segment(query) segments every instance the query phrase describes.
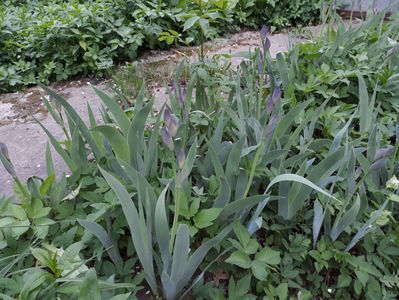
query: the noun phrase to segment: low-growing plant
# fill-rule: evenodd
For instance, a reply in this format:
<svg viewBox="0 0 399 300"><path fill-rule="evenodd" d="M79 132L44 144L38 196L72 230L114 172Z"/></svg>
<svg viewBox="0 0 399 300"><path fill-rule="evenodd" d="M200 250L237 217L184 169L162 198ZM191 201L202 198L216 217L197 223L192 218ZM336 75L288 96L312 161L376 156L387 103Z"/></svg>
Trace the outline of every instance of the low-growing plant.
<svg viewBox="0 0 399 300"><path fill-rule="evenodd" d="M169 102L155 115L152 110L155 99L150 97L143 83L132 108L123 109L111 97L95 89L106 108L101 111L105 124L97 124L89 105L90 129L68 102L47 87L41 86L54 100L44 99L46 106L65 132L65 141L59 141L42 125L53 147L61 156L72 173L51 184L44 196L40 195L39 179L28 179L26 197L36 204L31 208L7 202L12 212L10 226L2 228L4 257L0 291L9 297L43 298L48 290L57 297L91 292L99 297L133 297L143 276L153 296L161 294L168 299L183 297L190 292L197 299L253 297L305 298L318 297L393 298L397 296L397 258L399 246L396 203L397 195L399 128L395 106L383 109L376 100L376 90L360 71L355 72L356 93L349 98L352 104L339 107L335 101L348 101L344 93L336 100L334 93L298 92L295 85L304 77L292 56L312 45L299 45L286 57L282 54L271 60L266 29L261 29L261 48L250 54L237 72L219 74L202 66L194 68L186 84L181 79L183 63L176 69ZM37 206L46 213L48 231L37 237L35 223L17 237L20 218L14 213L29 215ZM15 177L6 150L0 156L5 167ZM17 238L26 245L21 255L15 248ZM47 158L49 177L54 173L48 149ZM329 130L328 118L335 118L333 135ZM20 274L21 268L30 270L24 278ZM77 275L72 281L64 271ZM13 287L7 286L8 282L18 282ZM395 121L387 125L395 114Z"/></svg>

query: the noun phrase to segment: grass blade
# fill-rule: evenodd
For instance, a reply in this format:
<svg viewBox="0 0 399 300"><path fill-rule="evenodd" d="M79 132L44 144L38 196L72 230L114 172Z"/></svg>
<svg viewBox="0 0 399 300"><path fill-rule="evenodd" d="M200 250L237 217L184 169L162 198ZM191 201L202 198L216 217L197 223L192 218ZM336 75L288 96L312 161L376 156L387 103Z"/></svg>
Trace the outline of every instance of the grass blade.
<svg viewBox="0 0 399 300"><path fill-rule="evenodd" d="M334 223L330 236L333 241L335 241L338 237L345 229L347 227L355 221L358 214L360 208L360 204L361 204L359 195L358 194L355 202L349 210L344 214L342 218L336 220ZM345 208L344 206L343 209Z"/></svg>
<svg viewBox="0 0 399 300"><path fill-rule="evenodd" d="M103 246L106 250L111 259L114 263L116 265L122 263L122 259L119 253L119 249L118 248L117 243L114 242L111 237L105 230L102 226L94 222L89 221L80 219L77 219L80 225L86 229L98 238L101 242Z"/></svg>
<svg viewBox="0 0 399 300"><path fill-rule="evenodd" d="M36 121L47 135L49 138L52 145L59 155L61 156L68 167L72 172L76 170L77 168L75 164L72 160L67 151L62 148L59 143L49 131L43 126L41 122L36 119L35 118Z"/></svg>
<svg viewBox="0 0 399 300"><path fill-rule="evenodd" d="M151 240L144 240L142 233L142 228L145 227L145 221L139 217L139 214L129 194L124 186L112 175L100 167L99 168L102 174L117 196L122 206L123 211L130 229L134 246L135 246L136 252L146 274L146 280L155 294L157 290L157 286L153 267L152 246Z"/></svg>
<svg viewBox="0 0 399 300"><path fill-rule="evenodd" d="M88 129L86 125L77 113L69 103L59 95L50 89L43 85L39 83L39 86L43 89L50 95L56 99L64 108L65 110L80 129L81 133L86 140L90 146L97 161L99 161L102 156L101 152L98 147Z"/></svg>
<svg viewBox="0 0 399 300"><path fill-rule="evenodd" d="M317 242L318 237L323 221L323 209L319 201L316 199L314 203L314 211L313 230L313 247L315 247Z"/></svg>
<svg viewBox="0 0 399 300"><path fill-rule="evenodd" d="M243 145L244 145L245 139L243 136L240 140L235 143L228 157L226 168L226 172L225 170L227 180L230 186L231 187L235 187L235 181L236 177L238 174L240 159L241 154Z"/></svg>
<svg viewBox="0 0 399 300"><path fill-rule="evenodd" d="M155 220L154 218L155 233L158 245L160 249L163 265L163 269L166 270L169 268L170 258L169 243L170 239L169 226L166 213L165 196L168 189L168 185L161 193L158 199L155 210Z"/></svg>
<svg viewBox="0 0 399 300"><path fill-rule="evenodd" d="M104 103L109 109L115 119L115 120L120 127L124 135L127 136L128 130L129 130L130 122L129 118L126 115L124 111L120 108L119 104L114 101L113 99L103 92L94 87L93 88L93 89Z"/></svg>
<svg viewBox="0 0 399 300"><path fill-rule="evenodd" d="M129 152L129 148L127 143L125 139L119 131L114 127L110 125L101 125L90 129L93 131L97 131L104 135L105 138L107 139L111 146L117 158L127 162L129 162L130 153Z"/></svg>
<svg viewBox="0 0 399 300"><path fill-rule="evenodd" d="M190 148L185 162L183 168L181 172L177 177L176 186L181 186L186 179L187 179L190 174L193 167L196 155L197 149L197 139L195 139L194 142Z"/></svg>
<svg viewBox="0 0 399 300"><path fill-rule="evenodd" d="M55 174L54 166L51 151L50 146L47 140L46 145L46 164L47 176L50 176L51 174Z"/></svg>
<svg viewBox="0 0 399 300"><path fill-rule="evenodd" d="M369 122L368 117L369 119L369 113L368 115L369 107L369 98L366 85L365 84L364 80L360 73L358 74L359 88L359 108L360 106L359 114L360 112L359 120L360 132L367 132L368 130L367 125Z"/></svg>

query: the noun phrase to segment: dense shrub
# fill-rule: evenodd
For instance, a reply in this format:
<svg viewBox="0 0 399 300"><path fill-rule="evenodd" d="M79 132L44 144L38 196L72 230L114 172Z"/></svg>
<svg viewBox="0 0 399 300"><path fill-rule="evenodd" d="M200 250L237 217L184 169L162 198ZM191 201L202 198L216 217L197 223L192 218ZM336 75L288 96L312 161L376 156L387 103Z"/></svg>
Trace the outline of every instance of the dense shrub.
<svg viewBox="0 0 399 300"><path fill-rule="evenodd" d="M193 15L198 14L198 8L194 1L159 1L142 0L138 1L124 0L79 1L75 0L65 1L58 0L48 1L35 0L29 1L8 0L0 4L0 92L12 91L39 82L46 83L50 81L67 79L77 74L103 76L116 62L135 59L139 48L163 48L169 46L164 42L159 41L160 34L171 29L182 35L176 41L183 41L190 37L189 41L198 40L198 28L194 27L183 33L183 23ZM207 38L211 38L216 35L225 33L226 29L235 30L240 26L260 27L264 22L275 28L300 24L307 24L318 20L319 1L289 1L277 2L268 0L232 1L207 1L206 8L216 19L208 24L202 24Z"/></svg>

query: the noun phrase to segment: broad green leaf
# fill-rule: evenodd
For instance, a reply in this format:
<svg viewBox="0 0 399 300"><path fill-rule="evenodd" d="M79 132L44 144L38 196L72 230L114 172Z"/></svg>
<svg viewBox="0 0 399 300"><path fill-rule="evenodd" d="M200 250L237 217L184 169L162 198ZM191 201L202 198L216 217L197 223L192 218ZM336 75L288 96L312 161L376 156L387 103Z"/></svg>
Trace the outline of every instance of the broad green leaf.
<svg viewBox="0 0 399 300"><path fill-rule="evenodd" d="M190 18L184 23L184 26L183 31L185 31L191 28L200 18L199 16L195 16Z"/></svg>
<svg viewBox="0 0 399 300"><path fill-rule="evenodd" d="M131 294L132 294L132 292L128 292L130 293L120 294L112 297L108 300L127 300L129 299Z"/></svg>
<svg viewBox="0 0 399 300"><path fill-rule="evenodd" d="M9 209L13 217L18 218L16 219L22 220L22 221L27 219L27 216L25 211L21 206L13 204L9 206Z"/></svg>
<svg viewBox="0 0 399 300"><path fill-rule="evenodd" d="M279 264L281 260L280 256L280 252L272 249L271 248L266 246L262 249L256 254L255 258L260 261L270 265L277 265Z"/></svg>
<svg viewBox="0 0 399 300"><path fill-rule="evenodd" d="M33 198L31 204L27 209L27 212L30 218L34 219L39 218L46 216L50 213L51 209L50 207L44 207L43 204L42 200L37 198Z"/></svg>
<svg viewBox="0 0 399 300"><path fill-rule="evenodd" d="M284 300L288 298L288 284L286 283L281 283L275 290L275 295L279 297L279 300Z"/></svg>
<svg viewBox="0 0 399 300"><path fill-rule="evenodd" d="M251 287L250 283L251 281L251 275L247 275L245 276L239 280L238 280L236 285L234 285L234 280L233 276L230 277L228 291L229 289L229 299L235 300L240 299L256 299L251 297L253 295L249 295L249 291Z"/></svg>
<svg viewBox="0 0 399 300"><path fill-rule="evenodd" d="M48 218L42 217L43 218L36 219L34 220L33 229L35 236L40 239L44 239L48 233L49 227L49 225L52 225L56 223L52 220Z"/></svg>
<svg viewBox="0 0 399 300"><path fill-rule="evenodd" d="M51 186L55 181L55 174L53 173L47 177L41 185L39 189L41 197L44 197L47 192Z"/></svg>
<svg viewBox="0 0 399 300"><path fill-rule="evenodd" d="M231 196L231 190L229 185L225 179L223 178L222 178L219 192L218 196L215 201L212 207L215 208L224 208L229 203Z"/></svg>
<svg viewBox="0 0 399 300"><path fill-rule="evenodd" d="M87 49L87 45L85 41L81 40L80 39L79 44L82 48L85 52Z"/></svg>
<svg viewBox="0 0 399 300"><path fill-rule="evenodd" d="M237 223L234 228L233 230L241 244L242 245L245 247L245 245L249 242L250 238L250 235L246 227L241 224L242 223Z"/></svg>
<svg viewBox="0 0 399 300"><path fill-rule="evenodd" d="M222 208L211 208L207 209L203 209L193 218L195 226L199 228L204 228L209 226L212 225L213 221L217 218L222 210Z"/></svg>
<svg viewBox="0 0 399 300"><path fill-rule="evenodd" d="M98 283L96 272L94 268L90 268L85 275L82 282L79 295L78 300L85 300L89 299L96 300L101 300L101 292Z"/></svg>
<svg viewBox="0 0 399 300"><path fill-rule="evenodd" d="M341 273L338 277L338 287L341 287L339 288L350 286L352 279L350 275L349 277L349 275L345 273Z"/></svg>
<svg viewBox="0 0 399 300"><path fill-rule="evenodd" d="M259 260L253 260L251 263L251 267L253 274L258 280L262 281L266 281L268 274L269 274L267 264Z"/></svg>
<svg viewBox="0 0 399 300"><path fill-rule="evenodd" d="M225 262L236 265L242 268L247 269L251 267L251 260L249 256L243 251L238 250L236 251L235 251L227 258Z"/></svg>
<svg viewBox="0 0 399 300"><path fill-rule="evenodd" d="M365 287L369 278L369 277L368 273L361 270L355 270L355 272L356 276L361 283L363 287Z"/></svg>
<svg viewBox="0 0 399 300"><path fill-rule="evenodd" d="M32 248L30 249L32 254L38 262L39 261L43 266L50 268L54 273L56 270L56 258L55 254L53 254L43 249L39 248Z"/></svg>
<svg viewBox="0 0 399 300"><path fill-rule="evenodd" d="M49 272L38 269L36 269L26 280L21 290L19 297L20 300L30 300L34 298L36 294L35 289L36 289L43 284L43 285L49 282L53 281L53 277Z"/></svg>

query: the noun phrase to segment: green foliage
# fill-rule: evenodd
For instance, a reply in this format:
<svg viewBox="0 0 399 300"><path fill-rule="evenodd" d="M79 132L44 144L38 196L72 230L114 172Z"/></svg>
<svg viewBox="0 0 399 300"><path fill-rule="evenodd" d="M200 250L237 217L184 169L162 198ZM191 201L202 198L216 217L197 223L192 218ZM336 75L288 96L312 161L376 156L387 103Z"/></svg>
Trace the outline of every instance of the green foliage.
<svg viewBox="0 0 399 300"><path fill-rule="evenodd" d="M287 55L279 54L276 60L271 59L265 35L261 38L263 45L242 62L237 72L220 73L202 63L192 70L186 85L182 86L183 62L177 69L169 101L156 116L152 110L154 102L142 84L133 107L123 109L109 96L95 89L105 106L102 113L105 124L99 125L91 116L90 129L64 99L46 87L41 86L54 100L45 103L65 133L65 141L58 141L45 129L53 147L67 163L72 174L55 180L50 150L46 151L48 178L43 180L33 176L24 184L19 181L4 144L0 144L0 159L15 181L15 196L20 202L2 198L0 210L1 220L0 291L5 298L42 299L87 297L133 299L143 278L154 296L161 294L168 299L176 299L190 293L197 299L234 299L259 297L285 299L290 296L300 299L322 298L393 299L397 298L399 241L398 213L399 139L398 108L391 98L398 91L389 84L396 76L382 84L367 68L368 64L351 63L352 49L373 37L373 45L381 50L397 35L397 22L380 23L378 17L367 20L357 28L339 26L335 35L330 27L317 41L298 45ZM388 56L388 65L397 70L396 56ZM341 75L338 68L345 68L350 76Z"/></svg>
<svg viewBox="0 0 399 300"><path fill-rule="evenodd" d="M256 6L249 8L247 3L252 1L239 1L241 10L241 18L246 24L259 26L262 24L266 24L272 31L286 27L300 25L314 24L318 22L323 5L327 3L327 1L319 0L303 0L295 1L285 0L281 1L273 0L255 0Z"/></svg>
<svg viewBox="0 0 399 300"><path fill-rule="evenodd" d="M39 82L47 84L51 81L60 81L79 75L105 76L116 63L127 60L132 62L136 57L139 48L164 48L176 42L188 44L200 40L202 45L205 38L211 38L229 31L235 31L241 26L259 27L266 23L274 28L299 24L307 24L318 20L320 4L305 0L291 2L232 0L193 1L179 0L158 1L142 0L138 1L126 0L115 0L88 1L74 0L65 1L55 0L48 1L38 0L29 1L3 1L0 5L0 92L8 92L17 90Z"/></svg>

